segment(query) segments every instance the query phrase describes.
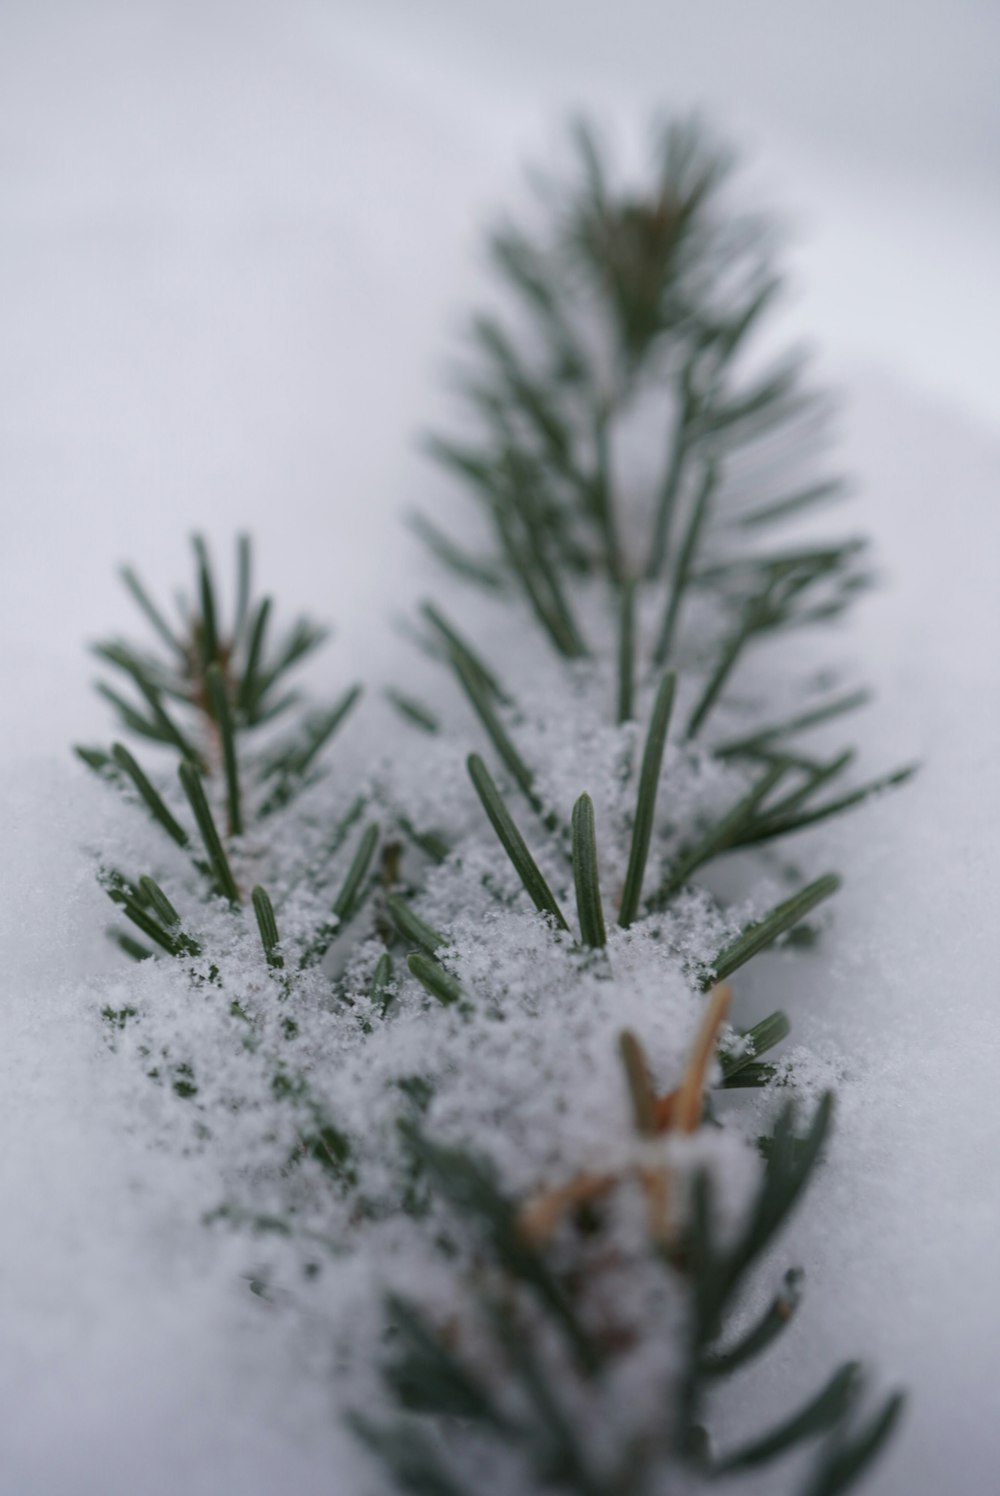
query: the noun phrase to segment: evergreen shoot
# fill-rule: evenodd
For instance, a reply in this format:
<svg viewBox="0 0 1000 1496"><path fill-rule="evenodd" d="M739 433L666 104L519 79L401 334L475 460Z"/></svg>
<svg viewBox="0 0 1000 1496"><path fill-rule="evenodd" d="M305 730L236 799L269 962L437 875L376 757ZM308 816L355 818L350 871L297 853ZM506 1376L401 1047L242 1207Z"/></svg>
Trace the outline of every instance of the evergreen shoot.
<svg viewBox="0 0 1000 1496"><path fill-rule="evenodd" d="M811 1390L789 1386L787 1414L732 1447L713 1437L713 1411L778 1341L802 1297L802 1271L778 1258L781 1231L820 1173L835 1106L818 1061L784 1046L796 1017L779 1009L747 1028L735 1022L742 972L752 960L809 964L798 948L820 936L841 878L817 858L813 829L906 779L909 768L858 779L841 724L866 696L815 667L823 632L871 581L864 541L825 529L838 481L823 468L825 409L797 355L763 359L755 336L778 292L769 224L732 207L729 158L685 122L658 132L644 181L620 187L593 132L576 127L572 176L544 181L531 228L505 225L491 238L497 305L471 320L456 378L463 403L455 431L428 441L439 467L472 501L468 526L417 516L431 569L406 684L358 712L361 749L337 741L361 695L354 684L327 707L310 707L294 684L294 670L326 637L306 619L275 638L271 598L254 596L250 541L240 539L228 609L203 541L194 541L194 590L170 616L128 568L122 573L152 642L97 645L122 742L77 752L145 821L130 843L101 853L100 879L121 920L110 933L134 964L127 1005L103 1010L112 1044L162 1096L161 1145L211 1158L218 1197L202 1203L208 1226L244 1232L256 1285L290 1293L289 1321L340 1304L328 1331L343 1368L338 1399L373 1458L371 1489L434 1496L560 1492L586 1496L651 1496L774 1465L771 1488L821 1496L854 1489L892 1433L902 1398L873 1390L854 1361ZM803 1450L794 1487L779 1461Z"/></svg>

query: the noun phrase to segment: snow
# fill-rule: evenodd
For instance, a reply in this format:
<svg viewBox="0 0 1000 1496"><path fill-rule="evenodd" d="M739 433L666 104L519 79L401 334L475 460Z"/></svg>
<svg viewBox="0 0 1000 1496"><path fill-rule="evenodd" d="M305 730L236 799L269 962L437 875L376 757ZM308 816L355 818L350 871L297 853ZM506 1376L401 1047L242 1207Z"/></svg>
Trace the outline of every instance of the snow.
<svg viewBox="0 0 1000 1496"><path fill-rule="evenodd" d="M415 498L431 507L441 488L407 443L441 408L434 386L452 328L472 296L475 234L484 208L509 199L517 160L539 150L562 101L594 98L625 120L644 99L694 90L761 145L766 197L815 226L795 265L808 282L794 319L822 339L848 396L846 459L864 483L853 517L876 537L885 577L840 642L879 697L859 727L872 765L922 758L921 777L903 793L811 838L807 857L843 869L847 882L821 954L809 962L762 961L739 995L749 1019L783 1004L794 1016L797 1071L838 1069L838 1126L830 1163L777 1259L808 1266L807 1305L772 1369L731 1413L733 1434L786 1403L789 1381L819 1382L834 1360L859 1354L914 1395L907 1430L870 1484L874 1493L984 1487L994 1466L998 1312L993 1251L999 1211L988 1183L997 1145L994 907L1000 695L995 659L998 449L996 340L981 332L993 276L984 251L996 218L984 195L997 123L984 71L996 20L984 7L924 8L922 26L891 29L892 5L871 6L867 47L848 46L856 8L810 27L774 3L759 37L729 4L704 23L683 17L684 48L670 47L670 8L656 7L663 46L632 49L600 5L569 27L562 7L489 13L476 34L461 10L440 0L419 17L397 6L20 7L0 55L5 188L0 266L8 310L0 367L0 466L7 508L2 573L5 858L0 930L5 972L1 1258L4 1493L316 1490L365 1488L365 1459L333 1416L332 1331L371 1290L363 1267L285 1313L246 1291L243 1239L199 1224L218 1199L217 1155L176 1156L176 1102L138 1080L126 1028L115 1052L94 1013L115 994L120 968L100 937L107 913L86 850L97 843L136 848L137 826L67 762L66 742L106 738L105 711L89 694L82 643L129 618L111 572L126 557L163 589L183 573L186 532L203 526L222 547L237 528L252 527L277 597L335 620L339 636L313 678L331 696L360 674L412 682L411 649L385 625L437 579L393 517ZM652 1023L641 1002L653 955L636 935L623 951L622 1011L614 1018L586 980L576 1020L599 1095L611 1095L614 1032L634 1017L667 1084L689 1041L676 971L662 971L665 1005ZM502 1100L525 1114L537 1070L570 1087L552 1026L526 1023L514 1034L444 1014L440 1063L468 1076L452 1104L466 1108L499 1066L525 1083ZM586 777L602 824L615 812L612 733L562 748L551 791ZM173 975L146 968L129 986L165 1037L191 1021ZM458 745L427 749L427 774L449 774L460 821L476 813ZM524 1004L552 945L536 917L518 915ZM397 1074L411 1055L420 1001L411 989L380 1065ZM587 1162L607 1130L585 1102L558 1142ZM484 979L474 929L455 929L456 969L473 991ZM528 1129L504 1163L519 1186L545 1174ZM234 1048L212 1082L213 1096L264 1060ZM860 106L845 113L822 54L834 48ZM235 1122L225 1148L264 1147L252 1117ZM894 118L880 114L888 64L898 65ZM343 1103L349 1110L372 1084L346 1070ZM340 760L345 785L368 747L360 737ZM429 917L455 900L443 869ZM655 25L636 3L614 14Z"/></svg>
<svg viewBox="0 0 1000 1496"><path fill-rule="evenodd" d="M990 1420L1000 1322L994 1256L999 1207L991 1172L1000 1138L996 1077L1000 1043L994 1010L999 949L994 903L1000 868L996 839L1000 710L995 647L1000 614L996 578L1000 449L974 425L876 377L857 380L851 453L864 475L866 515L890 573L885 589L863 604L855 635L880 693L870 726L887 752L916 752L922 771L894 804L890 799L825 834L831 857L847 874L830 945L822 1000L792 1009L796 1037L808 1045L832 1041L845 1059L830 1166L779 1255L808 1264L809 1294L803 1318L784 1355L812 1375L863 1345L884 1377L911 1388L912 1404L904 1431L871 1488L878 1492L990 1489L997 1437Z"/></svg>

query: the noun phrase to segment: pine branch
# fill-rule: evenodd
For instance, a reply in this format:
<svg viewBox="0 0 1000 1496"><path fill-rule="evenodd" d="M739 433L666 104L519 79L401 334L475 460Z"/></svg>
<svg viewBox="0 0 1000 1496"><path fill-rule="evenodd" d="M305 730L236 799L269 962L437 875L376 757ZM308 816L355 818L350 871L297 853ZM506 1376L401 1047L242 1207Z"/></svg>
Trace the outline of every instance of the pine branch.
<svg viewBox="0 0 1000 1496"><path fill-rule="evenodd" d="M646 200L614 198L595 140L585 131L578 136L585 181L559 206L557 231L546 245L508 229L494 241L494 255L532 330L524 342L496 319L479 320L472 336L482 361L467 383L481 441L434 439L433 452L481 498L494 525L497 552L463 560L465 577L513 570L544 640L567 660L579 659L582 631L569 605L581 571L604 581L618 596L607 633L615 639L618 723L634 717L636 693L669 658L683 676L691 702L684 737L705 737L758 638L837 615L866 582L856 542L760 555L719 552L726 531L726 473L735 453L778 432L789 443L815 407L793 358L746 384L736 358L772 298L777 281L766 268L761 237L747 229L725 304L703 269L727 253L715 201L727 171L692 131L669 135L659 185ZM827 1130L830 1106L824 1102L803 1139L795 1140L787 1108L772 1139L765 1176L742 1239L726 1254L714 1240L711 1177L698 1181L694 1215L684 1242L651 1198L652 1236L673 1242L666 1261L686 1275L698 1313L674 1431L642 1434L641 1477L626 1459L611 1473L589 1463L585 1434L566 1425L561 1392L537 1360L542 1328L478 1312L513 1380L527 1375L544 1429L495 1424L496 1436L524 1447L526 1488L622 1492L672 1460L726 1471L769 1461L830 1426L845 1429L858 1388L853 1370L840 1373L802 1413L733 1454L711 1462L699 1416L709 1385L766 1350L792 1310L787 1293L739 1345L716 1350L729 1302L802 1194ZM674 683L662 678L647 731L618 926L643 931L716 856L790 833L867 798L883 781L817 805L825 786L848 771L851 754L815 765L786 747L788 737L861 704L858 692L714 749L719 763L763 763L731 805L695 838L682 835L666 876L644 890L646 865L664 835L659 790ZM631 402L665 384L668 464L653 503L652 542L643 559L619 524L613 453ZM469 639L441 632L453 670L504 766L548 831L553 864L564 851L562 827L543 799L537 767L530 767L495 706L511 699ZM703 986L725 978L786 934L840 885L828 874L793 893L723 946L707 966ZM719 1018L713 1018L682 1100L653 1097L636 1036L621 1040L637 1124L643 1136L655 1136L662 1119L696 1118ZM604 925L593 802L583 793L572 812L572 865L582 943L613 952ZM480 758L469 765L484 810L534 907L563 926L562 910ZM788 1036L788 1019L776 1013L719 1056L727 1088L768 1085L779 1072L758 1059ZM762 500L740 518L740 529L772 528L835 491L836 481L826 479ZM727 623L711 659L693 669L684 625L687 599L708 594ZM638 603L669 577L653 646L644 657L635 634ZM530 1219L552 1221L571 1201L608 1184L582 1177L534 1208ZM607 335L603 361L589 352L583 325L598 317ZM532 549L535 580L514 536L517 523ZM497 1264L513 1286L520 1270L510 1254ZM495 1408L497 1395L476 1380L477 1394ZM461 1384L461 1362L451 1359L448 1376ZM452 1170L479 1168L450 1155ZM461 1470L461 1437L449 1440ZM463 1219L471 1207L452 1199Z"/></svg>
<svg viewBox="0 0 1000 1496"><path fill-rule="evenodd" d="M112 640L97 651L134 694L101 687L123 727L178 758L183 796L121 746L77 750L87 768L138 802L152 830L150 874L102 873L107 894L144 940L116 930L113 939L133 961L171 961L191 1000L191 1028L141 1046L146 1078L171 1084L179 1107L209 1111L225 1191L250 1193L219 1209L336 1270L338 1255L374 1249L373 1221L392 1221L408 1257L386 1259L384 1402L351 1418L396 1490L447 1495L481 1488L481 1468L499 1470L508 1489L622 1496L767 1465L807 1441L817 1446L806 1496L849 1490L884 1446L900 1414L897 1397L859 1418L862 1380L852 1362L797 1410L719 1456L705 1427L713 1401L775 1343L799 1299L793 1271L752 1328L733 1338L733 1312L817 1173L831 1124L830 1096L800 1125L793 1068L768 1056L789 1036L789 1017L777 1011L743 1033L728 1027L729 977L790 933L840 887L836 873L808 879L743 928L702 881L718 857L740 853L741 901L756 891L760 847L816 826L906 779L909 769L852 784L853 754L803 754L795 738L862 705L858 691L777 714L752 666L756 645L838 616L870 581L863 548L854 538L781 546L781 525L835 493L838 480L805 472L821 412L794 355L761 370L746 355L777 290L766 227L727 209L728 160L691 124L665 130L646 186L619 190L592 131L576 128L577 179L544 187L548 226L535 237L507 225L491 243L508 302L472 321L463 373L464 431L429 442L437 461L466 487L490 527L491 546L479 555L427 517L416 522L436 561L472 597L489 597L493 622L425 603L421 646L443 666L440 699L387 691L400 723L383 765L334 794L318 765L360 699L355 686L324 712L301 711L289 677L326 634L304 619L275 641L270 598L255 599L250 540L238 540L235 599L228 615L205 543L196 540L196 605L175 624L129 570L124 576L159 653ZM746 1209L738 1216L716 1163L730 1124L711 1113L712 1088L787 1098L759 1152L745 1148ZM662 468L645 490L624 493L621 477L638 410L659 412ZM623 1065L617 1094L585 1064L600 1023L609 1023ZM428 781L426 764L440 750L467 764L470 785ZM640 1367L659 1378L654 1395L624 1409L616 1392ZM167 1021L137 1008L104 1015L114 1029ZM746 492L739 464L760 449L766 476ZM254 1160L240 1153L244 1117L262 1118ZM424 1288L443 1276L449 1285L447 1322ZM651 1017L668 1000L676 1053ZM568 1123L588 1106L587 1156ZM648 988L650 1051L634 1013ZM266 726L280 718L296 724L275 744ZM509 1183L512 1157L535 1189ZM336 1083L350 1056L349 1104Z"/></svg>

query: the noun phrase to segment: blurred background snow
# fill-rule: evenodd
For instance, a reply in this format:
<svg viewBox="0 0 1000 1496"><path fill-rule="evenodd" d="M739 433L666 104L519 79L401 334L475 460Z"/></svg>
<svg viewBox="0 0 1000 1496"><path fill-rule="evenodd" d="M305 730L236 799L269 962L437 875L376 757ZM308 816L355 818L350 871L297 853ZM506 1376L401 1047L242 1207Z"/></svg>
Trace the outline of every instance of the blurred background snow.
<svg viewBox="0 0 1000 1496"><path fill-rule="evenodd" d="M5 0L0 9L0 490L6 518L0 568L0 612L7 659L18 659L18 691L3 751L36 753L98 723L78 645L126 615L111 570L124 557L166 587L182 573L186 533L198 525L225 543L238 524L251 525L265 544L273 584L335 617L352 645L384 609L364 603L399 566L404 547L391 515L429 482L410 441L430 413L449 331L467 303L483 214L510 201L522 162L546 155L568 109L582 106L632 132L653 108L702 106L754 162L761 195L795 224L793 321L835 360L872 364L982 422L1000 424L1000 341L996 327L999 9L991 0L926 3L706 0L699 5L652 0L520 0L470 5L460 0L239 0Z"/></svg>
<svg viewBox="0 0 1000 1496"><path fill-rule="evenodd" d="M995 270L1000 239L1000 10L993 0L851 0L803 5L794 0L518 0L473 5L457 0L174 0L4 0L0 7L0 618L6 844L2 931L9 991L2 1049L6 1179L0 1297L19 1306L0 1358L3 1494L245 1489L350 1490L321 1394L274 1408L212 1294L194 1292L203 1265L153 1251L129 1172L107 1174L113 1121L88 1094L71 979L90 908L72 848L83 832L64 758L67 741L104 735L83 642L132 621L113 570L125 558L162 589L187 575L186 537L197 526L223 548L241 525L257 534L267 587L337 623L336 670L364 673L399 648L385 624L409 590L414 554L396 518L417 497L432 505L436 482L415 453L414 436L435 414L448 339L474 291L483 218L515 197L522 164L547 156L568 109L583 107L628 135L655 109L698 107L750 157L753 188L793 224L791 327L819 344L825 371L847 394L845 460L863 481L853 518L877 537L887 586L859 611L851 642L881 695L865 731L880 756L926 760L919 784L837 833L848 885L828 966L829 1010L802 1014L798 1036L835 1037L851 1065L835 1162L799 1227L799 1252L814 1265L813 1310L788 1354L816 1375L831 1351L862 1352L915 1391L907 1433L871 1485L884 1495L988 1490L1000 1447L993 1402L1000 1368L1000 1296L993 1249L1000 1227L996 897L1000 743L1000 324Z"/></svg>

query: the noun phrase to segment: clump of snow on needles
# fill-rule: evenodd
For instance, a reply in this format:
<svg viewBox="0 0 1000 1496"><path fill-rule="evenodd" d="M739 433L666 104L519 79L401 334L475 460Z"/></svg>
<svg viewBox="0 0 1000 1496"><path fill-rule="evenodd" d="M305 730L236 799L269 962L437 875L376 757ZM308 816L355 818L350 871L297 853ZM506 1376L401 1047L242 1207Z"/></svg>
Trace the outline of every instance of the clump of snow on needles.
<svg viewBox="0 0 1000 1496"><path fill-rule="evenodd" d="M99 1008L123 988L120 964L103 938L108 902L93 880L93 861L79 849L99 837L130 835L135 815L98 796L66 764L43 761L5 766L4 887L0 908L0 947L4 952L3 1147L0 1151L0 1189L7 1204L0 1246L4 1339L0 1368L3 1455L0 1488L20 1496L76 1496L104 1490L165 1496L179 1487L206 1496L221 1489L279 1490L288 1478L303 1492L327 1491L329 1467L348 1470L357 1454L329 1415L324 1376L329 1347L290 1342L262 1302L247 1291L246 1254L204 1231L199 1206L217 1197L218 1172L159 1144L148 1112L157 1095L109 1048ZM163 968L145 978L169 1000L170 972Z"/></svg>

